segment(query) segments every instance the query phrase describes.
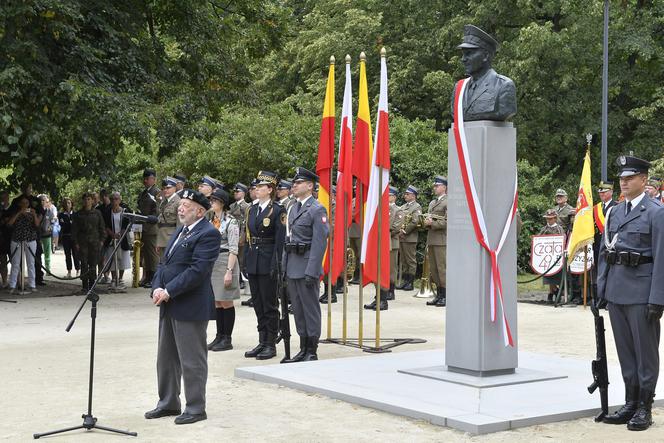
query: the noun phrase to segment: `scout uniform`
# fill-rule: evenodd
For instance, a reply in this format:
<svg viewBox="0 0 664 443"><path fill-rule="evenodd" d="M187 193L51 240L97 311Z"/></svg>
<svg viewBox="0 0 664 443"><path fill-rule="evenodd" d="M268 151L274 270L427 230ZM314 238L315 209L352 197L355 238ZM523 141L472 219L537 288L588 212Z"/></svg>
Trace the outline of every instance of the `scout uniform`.
<svg viewBox="0 0 664 443"><path fill-rule="evenodd" d="M607 415L603 420L608 424L626 424L629 430L646 430L652 423L651 411L659 370L659 356L660 318L664 309L664 273L658 271L664 267L664 207L661 202L647 197L644 192L634 198L619 203L609 212L599 254L597 307L607 304L626 393L626 404L614 414ZM619 175L621 179L635 175L647 174L650 164L636 157L620 156L617 162L620 168ZM641 180L637 175L630 180Z"/></svg>
<svg viewBox="0 0 664 443"><path fill-rule="evenodd" d="M159 204L159 211L157 227L158 227L157 242L156 244L157 248L165 248L169 241L172 234L179 225L177 212L180 200L180 196L176 193L174 193L168 198L162 198ZM167 177L162 182L162 186L167 187L175 187L177 182L173 177Z"/></svg>
<svg viewBox="0 0 664 443"><path fill-rule="evenodd" d="M417 260L416 255L419 232L417 228L419 217L421 213L421 206L415 199L400 206L404 216L401 230L400 241L400 252L402 267L402 285L396 288L410 291L414 289L413 285L417 267ZM409 185L405 193L417 197L419 191L415 186Z"/></svg>
<svg viewBox="0 0 664 443"><path fill-rule="evenodd" d="M308 196L294 204L288 214L286 245L284 249L284 266L286 277L288 281L288 292L292 302L292 306L297 332L300 337L300 352L288 360L282 360L283 363L317 360L317 351L318 343L321 332L321 313L319 301L319 281L323 272L322 263L326 248L329 231L328 216L326 209L312 196ZM305 168L298 167L292 182L314 182L318 181L318 176Z"/></svg>
<svg viewBox="0 0 664 443"><path fill-rule="evenodd" d="M428 208L428 213L434 215L441 217L434 220L430 226L426 226L427 232L427 241L429 264L432 279L437 287L436 297L432 301L428 301L427 305L442 307L446 305L446 242L447 220L447 195L443 194L430 202ZM447 186L447 179L441 175L434 177L434 186L442 185Z"/></svg>
<svg viewBox="0 0 664 443"><path fill-rule="evenodd" d="M141 255L143 259L143 285L149 287L151 281L156 270L159 261L159 257L156 250L158 231L157 225L145 223L142 227L142 234L141 238L143 245L141 251ZM158 216L158 203L159 191L158 186L154 185L143 189L138 198L138 211L145 216ZM149 168L144 170L143 177L157 176L155 170Z"/></svg>

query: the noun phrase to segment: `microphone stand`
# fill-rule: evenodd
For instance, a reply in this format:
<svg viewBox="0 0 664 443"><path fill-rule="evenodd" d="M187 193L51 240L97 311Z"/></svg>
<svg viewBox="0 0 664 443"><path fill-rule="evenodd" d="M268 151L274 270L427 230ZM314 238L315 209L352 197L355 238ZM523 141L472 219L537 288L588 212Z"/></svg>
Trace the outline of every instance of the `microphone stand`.
<svg viewBox="0 0 664 443"><path fill-rule="evenodd" d="M95 288L103 275L110 267L111 261L115 255L118 249L131 227L131 223L124 230L120 239L115 245L113 252L106 260L101 272L97 276L95 281L88 291L85 298L65 330L70 331L87 301L91 301L91 330L90 353L89 381L88 390L88 404L87 413L82 414L83 421L83 425L42 433L33 434L34 439L39 439L40 437L62 433L80 429L92 430L93 429L99 429L115 433L131 436L137 436L137 432L132 432L120 430L103 426L97 424L97 418L93 416L92 411L93 382L94 370L94 363L96 320L97 303L100 297L95 293Z"/></svg>

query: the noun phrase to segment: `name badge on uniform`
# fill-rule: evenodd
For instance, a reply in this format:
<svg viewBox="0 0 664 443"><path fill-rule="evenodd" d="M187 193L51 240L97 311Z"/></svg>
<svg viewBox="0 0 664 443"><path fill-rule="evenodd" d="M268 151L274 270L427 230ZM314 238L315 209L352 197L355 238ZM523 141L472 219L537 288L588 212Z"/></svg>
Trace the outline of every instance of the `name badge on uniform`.
<svg viewBox="0 0 664 443"><path fill-rule="evenodd" d="M270 218L264 218L263 221L263 226L265 227L269 227L271 222Z"/></svg>

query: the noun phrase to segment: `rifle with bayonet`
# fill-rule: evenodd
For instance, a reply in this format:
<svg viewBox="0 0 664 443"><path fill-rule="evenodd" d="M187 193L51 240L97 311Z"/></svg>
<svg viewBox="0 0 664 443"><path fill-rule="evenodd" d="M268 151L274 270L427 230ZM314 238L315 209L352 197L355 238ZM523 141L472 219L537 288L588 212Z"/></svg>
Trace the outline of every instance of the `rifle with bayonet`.
<svg viewBox="0 0 664 443"><path fill-rule="evenodd" d="M290 324L288 308L287 284L282 271L281 261L277 261L277 294L280 306L279 331L276 342L277 343L283 339L284 345L284 359L291 359L290 350L290 339L291 335L290 328Z"/></svg>
<svg viewBox="0 0 664 443"><path fill-rule="evenodd" d="M596 359L592 361L592 373L594 381L588 388L589 393L593 394L599 387L601 407L601 412L595 418L595 422L601 422L608 413L608 384L609 386L605 336L604 318L599 313L599 309L594 298L591 304L591 308L594 318L596 345Z"/></svg>

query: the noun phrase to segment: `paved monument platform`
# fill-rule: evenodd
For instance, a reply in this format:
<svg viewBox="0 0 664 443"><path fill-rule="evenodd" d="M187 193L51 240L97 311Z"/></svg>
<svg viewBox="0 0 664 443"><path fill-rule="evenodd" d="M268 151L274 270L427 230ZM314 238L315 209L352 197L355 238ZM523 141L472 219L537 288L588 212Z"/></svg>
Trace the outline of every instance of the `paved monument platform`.
<svg viewBox="0 0 664 443"><path fill-rule="evenodd" d="M236 368L236 377L277 384L392 413L422 420L474 434L483 434L534 425L586 417L590 420L599 412L599 393L590 395L586 388L592 381L590 362L556 356L523 352L519 353L519 366L514 374L482 378L445 371L444 350L428 350L325 360L314 362ZM609 366L609 402L612 408L623 403L624 393L620 369L616 366ZM664 388L659 387L656 398L664 397ZM656 400L654 405L664 405L664 400Z"/></svg>

